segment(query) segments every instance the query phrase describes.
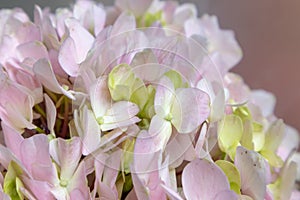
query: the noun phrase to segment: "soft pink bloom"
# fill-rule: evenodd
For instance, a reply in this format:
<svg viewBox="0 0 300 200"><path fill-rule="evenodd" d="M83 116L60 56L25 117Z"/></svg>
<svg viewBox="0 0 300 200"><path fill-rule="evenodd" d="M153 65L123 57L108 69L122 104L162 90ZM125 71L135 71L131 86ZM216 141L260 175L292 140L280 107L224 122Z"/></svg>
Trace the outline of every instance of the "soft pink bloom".
<svg viewBox="0 0 300 200"><path fill-rule="evenodd" d="M8 79L6 75L1 70L0 79L0 92L1 96L0 103L0 116L3 122L4 123L9 126L20 132L26 128L30 129L34 129L36 127L32 123L33 117L33 113L32 108L34 105L34 100L32 96L27 91L24 87Z"/></svg>
<svg viewBox="0 0 300 200"><path fill-rule="evenodd" d="M208 54L213 61L213 62L218 63L217 66L220 72L223 76L227 72L240 61L242 57L242 53L240 48L236 40L232 31L220 29L216 16L203 15L200 19L193 18L186 20L184 26L186 35L189 37L193 35L199 35L205 38L205 45L204 45L208 52Z"/></svg>
<svg viewBox="0 0 300 200"><path fill-rule="evenodd" d="M65 20L65 24L67 28L68 33L68 37L64 40L60 49L58 58L61 66L64 70L68 74L73 77L77 77L79 69L79 64L84 61L90 48L91 48L94 41L94 37L85 29L80 24L76 19L70 18Z"/></svg>
<svg viewBox="0 0 300 200"><path fill-rule="evenodd" d="M82 0L78 0L74 6L73 13L74 18L76 18L82 24L85 29L90 31L94 36L97 36L100 31L104 28L106 19L106 13L102 5L92 1Z"/></svg>
<svg viewBox="0 0 300 200"><path fill-rule="evenodd" d="M129 11L133 13L136 17L138 17L144 14L150 6L151 5L153 0L141 0L137 1L133 0L116 0L115 4L117 8L118 8L124 11Z"/></svg>
<svg viewBox="0 0 300 200"><path fill-rule="evenodd" d="M75 99L75 98L71 91L68 90L67 85L61 86L56 77L51 64L48 59L39 59L35 64L34 63L33 70L37 78L43 85L54 93L63 94L70 98L71 99Z"/></svg>
<svg viewBox="0 0 300 200"><path fill-rule="evenodd" d="M139 109L137 105L131 102L127 101L121 101L114 103L111 98L110 93L108 89L107 82L107 77L100 77L94 85L90 89L90 93L91 105L95 116L97 120L100 125L100 129L103 131L112 130L112 129L126 127L136 123L141 120L136 116L139 111Z"/></svg>
<svg viewBox="0 0 300 200"><path fill-rule="evenodd" d="M209 161L200 159L196 159L190 163L184 168L182 176L182 180L183 190L186 197L189 200L197 199L202 200L230 199L235 200L233 199L238 199L237 195L232 191L230 190L230 186L227 177L219 167L213 163Z"/></svg>

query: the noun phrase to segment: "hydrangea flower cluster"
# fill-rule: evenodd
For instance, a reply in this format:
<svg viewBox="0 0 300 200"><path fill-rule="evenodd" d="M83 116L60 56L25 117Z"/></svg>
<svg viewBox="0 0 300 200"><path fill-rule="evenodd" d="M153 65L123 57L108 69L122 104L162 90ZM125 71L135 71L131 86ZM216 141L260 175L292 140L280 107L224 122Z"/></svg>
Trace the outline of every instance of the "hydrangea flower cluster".
<svg viewBox="0 0 300 200"><path fill-rule="evenodd" d="M115 5L110 7L89 0L79 0L70 8L60 8L53 13L36 5L33 22L20 8L0 10L0 85L0 116L1 120L0 171L0 199L77 199L136 199L241 200L277 200L300 199L295 182L300 179L296 163L300 158L296 152L299 142L298 132L274 115L275 98L271 93L261 90L250 90L239 75L228 71L242 59L242 53L232 31L220 29L216 16L203 15L199 19L195 5L186 3L181 5L174 1L144 0L116 0Z"/></svg>

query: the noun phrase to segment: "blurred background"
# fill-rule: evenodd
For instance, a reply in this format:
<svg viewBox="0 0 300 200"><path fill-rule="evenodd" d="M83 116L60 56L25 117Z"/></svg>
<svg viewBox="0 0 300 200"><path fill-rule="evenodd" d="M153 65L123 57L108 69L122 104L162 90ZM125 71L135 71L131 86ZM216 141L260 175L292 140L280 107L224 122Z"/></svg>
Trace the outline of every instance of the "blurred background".
<svg viewBox="0 0 300 200"><path fill-rule="evenodd" d="M237 39L242 47L244 56L241 62L235 67L233 71L238 73L242 76L252 89L261 88L274 93L277 97L276 114L279 117L284 119L286 123L295 127L300 131L300 79L299 75L300 69L300 0L253 0L249 1L231 0L222 1L218 0L182 0L179 2L192 2L197 5L199 17L205 13L212 14L218 16L220 25L224 29L231 29L235 31ZM38 4L42 7L49 6L53 10L58 7L67 6L73 3L75 0L0 0L0 8L4 8L21 7L32 16L34 4ZM112 5L114 0L101 0L106 5Z"/></svg>

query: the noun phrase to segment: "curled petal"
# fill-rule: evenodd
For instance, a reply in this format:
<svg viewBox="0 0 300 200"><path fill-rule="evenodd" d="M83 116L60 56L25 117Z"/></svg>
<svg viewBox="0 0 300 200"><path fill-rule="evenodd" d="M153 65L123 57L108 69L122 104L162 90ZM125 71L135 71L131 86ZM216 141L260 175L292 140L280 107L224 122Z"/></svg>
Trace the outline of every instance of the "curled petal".
<svg viewBox="0 0 300 200"><path fill-rule="evenodd" d="M63 94L70 98L74 100L75 98L71 92L65 89L59 84L53 71L52 67L50 63L47 59L40 59L34 64L33 69L34 72L41 83L47 88L54 92L59 94Z"/></svg>
<svg viewBox="0 0 300 200"><path fill-rule="evenodd" d="M65 23L67 28L68 28L70 36L63 43L59 52L59 62L64 70L71 76L77 76L78 74L77 75L79 68L79 64L84 61L94 41L94 37L85 29L81 26L77 20L70 18L65 21Z"/></svg>

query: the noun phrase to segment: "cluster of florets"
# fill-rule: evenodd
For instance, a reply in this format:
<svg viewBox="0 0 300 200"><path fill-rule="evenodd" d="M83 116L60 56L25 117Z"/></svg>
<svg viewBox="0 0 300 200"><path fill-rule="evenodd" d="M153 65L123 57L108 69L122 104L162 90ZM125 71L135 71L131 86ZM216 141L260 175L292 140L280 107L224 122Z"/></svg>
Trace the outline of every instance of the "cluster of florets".
<svg viewBox="0 0 300 200"><path fill-rule="evenodd" d="M275 100L274 95L262 90L251 91L240 76L228 71L240 61L242 53L232 31L220 29L216 16L203 15L199 18L194 4L179 4L173 1L143 0L117 0L114 6L106 7L93 1L79 0L70 8L60 8L54 13L36 6L33 21L20 9L0 9L0 116L1 120L0 171L0 199L9 199L155 199L222 200L226 199L263 200L298 198L300 193L295 190L295 181L297 177L297 164L292 160L300 160L294 153L298 146L298 132L273 115Z"/></svg>

